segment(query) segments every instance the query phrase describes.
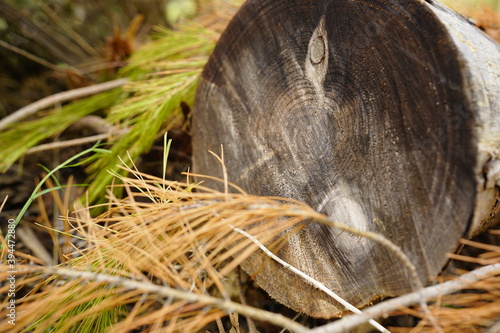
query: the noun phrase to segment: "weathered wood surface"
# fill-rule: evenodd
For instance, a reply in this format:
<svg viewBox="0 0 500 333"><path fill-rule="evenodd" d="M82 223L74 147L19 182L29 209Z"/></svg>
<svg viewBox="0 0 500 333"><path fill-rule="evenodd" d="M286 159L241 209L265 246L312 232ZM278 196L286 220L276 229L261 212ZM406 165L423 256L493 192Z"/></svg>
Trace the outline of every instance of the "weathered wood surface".
<svg viewBox="0 0 500 333"><path fill-rule="evenodd" d="M357 228L382 234L401 247L417 268L424 285L440 272L447 261L446 253L455 251L460 237L474 233L484 224L498 220L500 135L500 48L467 20L432 1L412 0L251 0L246 2L226 30L203 73L193 114L193 167L195 172L222 177L221 166L207 151L219 152L222 143L229 179L252 194L283 196L302 200L332 219ZM411 288L405 269L389 251L370 241L317 224L309 224L277 253L280 257L317 279L355 305L361 306L380 296L393 296L408 292ZM319 317L337 316L343 309L328 297L278 265L255 254L243 266L271 296L295 310ZM222 190L221 184L208 181L208 185Z"/></svg>

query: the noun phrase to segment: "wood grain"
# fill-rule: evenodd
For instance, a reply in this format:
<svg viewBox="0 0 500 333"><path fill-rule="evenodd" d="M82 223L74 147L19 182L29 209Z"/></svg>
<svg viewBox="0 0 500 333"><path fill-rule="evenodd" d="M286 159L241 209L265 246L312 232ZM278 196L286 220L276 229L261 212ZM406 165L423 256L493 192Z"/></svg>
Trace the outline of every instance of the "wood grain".
<svg viewBox="0 0 500 333"><path fill-rule="evenodd" d="M426 284L439 273L447 261L446 254L455 250L460 237L496 220L499 176L495 172L488 183L483 169L488 165L495 170L500 140L499 111L500 64L499 47L463 18L432 2L395 0L250 0L245 3L222 36L202 75L193 115L193 167L195 172L222 177L221 166L207 151L219 152L222 143L230 180L253 194L282 196L302 200L334 220L360 229L381 233L402 248L417 268L422 282ZM321 225L309 223L277 253L280 257L317 279L355 305L362 306L381 296L394 296L411 290L404 268L387 250L371 242ZM344 310L328 297L256 253L243 266L272 297L297 311L324 318L338 316ZM222 190L221 184L208 181L206 185ZM476 42L475 51L464 51Z"/></svg>

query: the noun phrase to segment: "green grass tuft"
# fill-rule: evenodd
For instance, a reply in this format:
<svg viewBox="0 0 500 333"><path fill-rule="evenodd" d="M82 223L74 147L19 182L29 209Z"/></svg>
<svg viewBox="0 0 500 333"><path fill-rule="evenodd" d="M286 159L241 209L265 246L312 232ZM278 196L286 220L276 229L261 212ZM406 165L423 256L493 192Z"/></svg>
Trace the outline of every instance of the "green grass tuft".
<svg viewBox="0 0 500 333"><path fill-rule="evenodd" d="M14 163L21 158L28 149L47 139L57 136L66 129L80 119L88 115L110 107L120 100L123 93L121 89L116 89L67 104L59 109L55 109L46 115L35 120L15 123L10 126L4 131L0 131L0 142L2 142L2 148L0 151L0 172L4 172Z"/></svg>
<svg viewBox="0 0 500 333"><path fill-rule="evenodd" d="M89 166L88 171L92 180L89 190L89 203L101 203L105 188L112 182L116 175L124 175L124 170L117 167L120 163L120 158L129 155L132 163L143 153L148 152L155 140L183 120L180 105L182 101L192 106L194 99L199 77L204 66L215 45L217 34L209 31L199 26L187 28L181 31L173 31L165 29L160 29L155 41L147 45L133 55L128 66L123 69L121 75L134 80L124 85L123 90L131 96L111 109L107 118L110 123L119 123L130 128L129 132L116 141L111 148L111 154L96 155L93 163ZM115 189L118 193L121 189Z"/></svg>
<svg viewBox="0 0 500 333"><path fill-rule="evenodd" d="M142 154L149 151L155 140L182 121L181 102L191 105L194 101L199 76L215 45L218 34L197 25L190 25L175 31L158 27L153 42L145 45L131 56L127 64L118 75L131 80L125 86L73 102L51 111L46 115L35 120L16 123L10 126L6 131L0 132L0 140L5 148L0 151L0 172L4 172L24 155L27 150L43 141L57 136L70 126L85 116L98 112L105 114L107 123L129 130L124 134L114 139L109 153L95 153L92 157L87 158L89 178L89 204L104 202L105 188L110 185L114 178L113 174L124 174L123 169L119 169L120 157L130 156L130 163L134 162Z"/></svg>

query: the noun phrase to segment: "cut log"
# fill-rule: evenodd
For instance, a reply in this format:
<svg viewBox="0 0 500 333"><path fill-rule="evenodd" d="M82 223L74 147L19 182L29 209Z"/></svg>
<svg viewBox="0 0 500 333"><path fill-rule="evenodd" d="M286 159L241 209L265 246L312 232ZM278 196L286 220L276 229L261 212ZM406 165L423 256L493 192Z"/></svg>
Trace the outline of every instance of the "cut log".
<svg viewBox="0 0 500 333"><path fill-rule="evenodd" d="M500 166L500 47L466 19L434 1L411 0L250 0L243 5L222 36L202 75L193 112L193 171L222 178L221 165L207 151L219 152L222 144L229 179L252 194L281 196L302 200L331 219L362 230L380 233L399 246L412 261L423 284L429 283L447 264L447 253L455 251L460 237L470 236L498 221ZM411 291L411 285L405 268L390 251L368 240L310 222L276 253L283 259L318 280L356 306L362 306L381 296L395 296ZM273 298L297 311L324 318L339 316L344 309L329 297L278 265L256 254L242 265ZM206 180L205 185L222 190L222 184Z"/></svg>

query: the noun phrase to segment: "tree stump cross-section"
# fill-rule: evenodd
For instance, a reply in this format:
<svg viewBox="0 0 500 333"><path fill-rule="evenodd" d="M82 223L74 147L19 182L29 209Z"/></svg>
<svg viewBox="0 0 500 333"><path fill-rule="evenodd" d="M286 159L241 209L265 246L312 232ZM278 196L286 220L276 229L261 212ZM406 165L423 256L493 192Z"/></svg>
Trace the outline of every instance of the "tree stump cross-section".
<svg viewBox="0 0 500 333"><path fill-rule="evenodd" d="M221 166L207 151L219 151L222 144L229 180L252 194L280 196L301 200L333 220L362 230L380 233L400 247L416 267L423 284L429 283L447 263L446 253L455 251L460 237L471 236L498 220L500 166L500 47L469 22L435 1L406 0L249 0L241 8L223 34L202 75L193 112L193 171L223 178ZM318 280L356 306L362 306L379 297L400 295L412 290L406 269L387 249L371 241L310 222L277 253L281 258ZM242 265L273 298L297 311L324 318L339 316L344 310L340 305L290 272L257 253ZM205 180L205 185L222 190L222 184Z"/></svg>

